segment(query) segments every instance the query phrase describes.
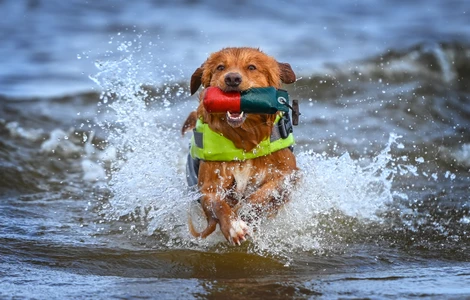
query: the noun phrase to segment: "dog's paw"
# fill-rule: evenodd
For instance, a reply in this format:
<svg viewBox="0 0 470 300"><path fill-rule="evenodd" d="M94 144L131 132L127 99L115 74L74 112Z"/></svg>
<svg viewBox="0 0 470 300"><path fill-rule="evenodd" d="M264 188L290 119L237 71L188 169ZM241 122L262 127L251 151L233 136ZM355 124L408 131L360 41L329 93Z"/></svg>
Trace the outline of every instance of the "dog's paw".
<svg viewBox="0 0 470 300"><path fill-rule="evenodd" d="M243 220L237 219L238 220L233 220L230 222L229 235L229 239L228 237L229 242L234 243L232 244L240 245L242 241L243 242L246 241L246 237L248 234L249 228Z"/></svg>
<svg viewBox="0 0 470 300"><path fill-rule="evenodd" d="M224 221L220 222L220 228L226 239L232 244L239 245L246 240L249 230L249 228L243 220L236 218L228 218Z"/></svg>

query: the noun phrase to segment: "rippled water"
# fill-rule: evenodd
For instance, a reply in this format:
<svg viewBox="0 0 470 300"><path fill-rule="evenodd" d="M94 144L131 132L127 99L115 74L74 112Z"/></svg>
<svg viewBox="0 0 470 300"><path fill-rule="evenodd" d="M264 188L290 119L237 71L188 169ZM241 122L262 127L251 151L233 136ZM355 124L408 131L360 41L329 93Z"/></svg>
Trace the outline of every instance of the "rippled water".
<svg viewBox="0 0 470 300"><path fill-rule="evenodd" d="M464 298L470 295L469 235L470 155L470 48L468 44L468 11L466 2L381 2L333 2L319 6L308 3L247 4L243 18L235 12L236 4L223 4L218 11L211 2L174 3L143 1L136 3L115 1L106 4L48 1L3 2L0 6L10 12L1 22L1 34L16 33L1 49L0 112L0 292L1 298L242 298ZM274 219L263 220L248 242L240 247L229 246L219 232L202 241L192 238L186 229L188 212L203 226L202 215L194 194L186 189L184 167L189 137L180 137L179 130L188 113L196 107L197 101L188 95L188 77L209 52L233 43L258 46L280 60L292 63L300 80L287 87L292 98L300 99L301 123L296 129L296 155L304 177L293 198ZM275 37L266 34L267 27L280 34ZM185 23L173 21L186 15Z"/></svg>

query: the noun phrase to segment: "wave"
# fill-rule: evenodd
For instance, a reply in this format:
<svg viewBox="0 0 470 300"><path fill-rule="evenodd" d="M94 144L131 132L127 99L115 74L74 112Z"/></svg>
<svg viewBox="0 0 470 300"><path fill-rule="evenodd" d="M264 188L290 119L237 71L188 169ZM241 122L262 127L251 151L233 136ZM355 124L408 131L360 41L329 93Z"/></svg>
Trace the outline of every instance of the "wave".
<svg viewBox="0 0 470 300"><path fill-rule="evenodd" d="M468 79L468 48L458 44L440 44L435 48L423 45L354 63L355 67L343 66L332 68L330 73L299 79L289 92L302 100L303 120L297 131L298 139L297 155L305 178L293 199L275 218L263 222L246 249L255 253L288 257L292 250L320 253L343 250L346 245L359 241L397 244L406 248L439 250L441 241L445 240L450 250L457 251L469 242L465 234L470 226L468 209L464 205L468 191L468 147L470 139L466 131L469 121L468 91L464 81ZM179 137L179 128L187 114L197 103L187 96L186 84L169 75L164 84L156 85L131 75L139 65L131 59L101 65L93 80L102 86L103 93L89 93L49 99L2 99L0 107L0 133L3 177L0 188L11 193L54 191L63 189L62 181L74 182L73 188L86 190L88 186L98 185L110 192L96 193L102 215L111 228L120 227L128 235L154 237L145 241L149 246L226 251L221 234L216 234L203 241L192 239L187 232L186 223L188 211L203 219L194 201L198 196L185 188L184 165L189 140ZM448 202L453 203L445 213L440 210Z"/></svg>

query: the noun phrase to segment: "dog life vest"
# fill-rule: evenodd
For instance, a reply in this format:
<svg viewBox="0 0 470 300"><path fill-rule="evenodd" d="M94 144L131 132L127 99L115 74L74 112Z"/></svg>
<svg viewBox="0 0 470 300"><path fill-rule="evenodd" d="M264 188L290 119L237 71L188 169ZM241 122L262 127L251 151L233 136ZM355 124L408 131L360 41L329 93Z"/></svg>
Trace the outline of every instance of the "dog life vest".
<svg viewBox="0 0 470 300"><path fill-rule="evenodd" d="M253 150L249 151L237 148L232 141L220 134L210 129L209 125L198 118L191 141L190 155L194 159L198 159L210 161L241 161L264 156L285 148L291 147L295 142L290 121L286 123L285 121L288 117L278 115L275 121L271 135L259 143Z"/></svg>

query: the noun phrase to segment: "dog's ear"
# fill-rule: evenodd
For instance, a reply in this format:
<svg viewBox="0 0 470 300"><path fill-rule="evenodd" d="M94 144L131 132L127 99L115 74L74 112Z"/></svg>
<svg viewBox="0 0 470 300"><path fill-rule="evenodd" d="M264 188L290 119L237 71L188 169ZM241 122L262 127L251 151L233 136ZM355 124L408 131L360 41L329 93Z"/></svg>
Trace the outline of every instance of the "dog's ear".
<svg viewBox="0 0 470 300"><path fill-rule="evenodd" d="M280 78L283 83L288 84L294 83L296 80L296 76L289 63L282 63L278 62L279 67L280 71Z"/></svg>
<svg viewBox="0 0 470 300"><path fill-rule="evenodd" d="M192 95L197 92L197 91L202 83L202 77L204 68L204 64L202 64L201 67L197 68L194 72L191 77L190 85L190 89L191 95Z"/></svg>

